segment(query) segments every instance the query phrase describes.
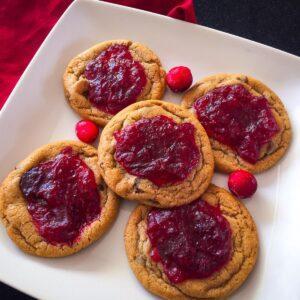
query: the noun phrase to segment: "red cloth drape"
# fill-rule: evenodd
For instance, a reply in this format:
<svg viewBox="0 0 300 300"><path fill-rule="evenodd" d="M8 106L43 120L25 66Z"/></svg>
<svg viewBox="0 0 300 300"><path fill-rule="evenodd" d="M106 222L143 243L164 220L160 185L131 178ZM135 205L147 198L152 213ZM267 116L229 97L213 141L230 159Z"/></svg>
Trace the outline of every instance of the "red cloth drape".
<svg viewBox="0 0 300 300"><path fill-rule="evenodd" d="M0 110L13 88L29 62L53 26L72 1L73 0L1 0L0 11ZM196 19L192 0L108 0L108 2L129 6L157 13L167 15L179 19L191 22L196 23Z"/></svg>

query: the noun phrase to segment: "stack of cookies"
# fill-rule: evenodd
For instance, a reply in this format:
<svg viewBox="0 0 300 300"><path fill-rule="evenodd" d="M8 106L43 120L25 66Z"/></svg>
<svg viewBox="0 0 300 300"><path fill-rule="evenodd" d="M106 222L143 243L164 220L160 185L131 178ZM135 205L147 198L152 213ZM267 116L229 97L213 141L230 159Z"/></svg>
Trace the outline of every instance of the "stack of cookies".
<svg viewBox="0 0 300 300"><path fill-rule="evenodd" d="M211 183L215 170L227 173L240 169L256 172L261 172L273 166L285 153L291 138L290 123L284 107L278 96L262 83L248 76L224 74L204 78L184 94L181 106L162 100L165 88L165 73L157 56L148 48L136 42L125 40L115 40L101 43L80 54L70 62L64 75L64 85L66 97L71 107L84 118L91 120L104 127L99 141L98 152L94 147L80 142L66 141L49 144L37 150L24 160L9 174L0 187L0 215L11 239L26 253L47 257L56 257L69 255L79 251L99 238L116 218L118 209L118 198L130 201L137 201L138 205L131 214L125 230L124 241L129 264L137 278L147 290L165 299L185 299L222 298L228 296L244 282L255 265L258 251L258 238L255 224L247 208L229 192Z"/></svg>

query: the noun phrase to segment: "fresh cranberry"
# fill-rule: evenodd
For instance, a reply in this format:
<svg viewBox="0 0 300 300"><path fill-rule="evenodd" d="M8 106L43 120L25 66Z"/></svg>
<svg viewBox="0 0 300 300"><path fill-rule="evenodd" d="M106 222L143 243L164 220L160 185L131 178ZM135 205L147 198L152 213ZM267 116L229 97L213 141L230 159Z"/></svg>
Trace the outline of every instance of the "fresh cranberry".
<svg viewBox="0 0 300 300"><path fill-rule="evenodd" d="M121 130L114 133L116 144L115 159L128 173L142 178L146 178L158 186L177 183L183 181L197 165L200 159L200 155L199 150L195 142L195 127L190 123L184 123L178 124L168 117L160 115L152 118L144 118L135 122Z"/></svg>
<svg viewBox="0 0 300 300"><path fill-rule="evenodd" d="M78 122L77 121L75 129L77 137L82 141L86 143L90 143L94 142L98 135L99 131L98 127L92 121L86 120L82 120Z"/></svg>
<svg viewBox="0 0 300 300"><path fill-rule="evenodd" d="M164 272L172 283L179 283L189 279L197 279L206 278L222 268L231 258L232 245L231 230L230 225L221 213L219 207L215 207L200 199L191 203L179 207L168 209L152 209L147 216L147 232L151 245L150 257L155 262L161 262Z"/></svg>
<svg viewBox="0 0 300 300"><path fill-rule="evenodd" d="M166 80L169 87L172 91L176 93L178 92L182 92L189 88L191 86L193 79L192 74L189 68L184 66L178 66L169 70L169 71L166 76Z"/></svg>
<svg viewBox="0 0 300 300"><path fill-rule="evenodd" d="M78 155L73 153L71 147L66 147L60 154L49 160L40 163L22 175L20 183L20 188L26 200L28 210L39 233L48 243L55 245L62 244L66 244L70 246L78 239L84 227L90 224L99 217L101 211L100 202L100 197L93 172Z"/></svg>
<svg viewBox="0 0 300 300"><path fill-rule="evenodd" d="M100 110L110 114L115 114L127 106L135 102L145 86L147 82L147 79L144 68L140 62L134 60L127 46L125 45L115 44L102 51L99 56L87 64L86 69L84 74L89 83L88 94L88 98L92 104Z"/></svg>
<svg viewBox="0 0 300 300"><path fill-rule="evenodd" d="M206 130L207 134L214 139L230 147L237 152L238 155L248 162L254 164L258 161L262 146L270 142L272 138L279 130L279 128L269 106L267 99L262 96L255 96L248 91L244 86L240 84L223 86L213 89L197 100L194 104L194 108L200 121Z"/></svg>
<svg viewBox="0 0 300 300"><path fill-rule="evenodd" d="M229 175L228 182L228 186L231 192L236 196L241 199L247 198L250 197L256 192L257 188L257 181L255 177L250 173L244 170L238 170L233 172Z"/></svg>

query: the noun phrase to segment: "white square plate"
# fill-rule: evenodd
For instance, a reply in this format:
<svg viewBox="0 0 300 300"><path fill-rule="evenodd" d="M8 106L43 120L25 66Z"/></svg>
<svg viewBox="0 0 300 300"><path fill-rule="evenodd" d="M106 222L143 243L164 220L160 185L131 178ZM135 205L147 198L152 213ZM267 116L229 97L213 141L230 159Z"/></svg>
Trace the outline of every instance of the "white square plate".
<svg viewBox="0 0 300 300"><path fill-rule="evenodd" d="M254 198L244 201L257 223L260 239L260 251L257 266L243 286L233 295L233 299L300 299L299 271L300 267L300 218L299 177L300 123L300 59L292 55L240 38L196 25L133 9L90 0L81 0L73 3L53 29L32 61L8 100L0 115L0 181L4 178L14 165L36 148L51 141L66 139L75 139L74 125L79 118L70 108L64 98L61 77L68 61L75 55L96 43L104 40L118 38L127 38L145 43L157 53L166 69L176 65L185 65L191 67L195 81L207 75L222 72L239 72L254 76L269 85L282 99L289 113L293 128L293 142L287 154L276 167L258 176L259 188ZM123 201L118 219L108 233L99 241L80 253L66 258L56 259L46 259L29 256L20 251L10 240L1 225L0 234L0 280L38 298L49 299L153 299L152 295L145 291L135 278L128 266L123 244L123 231L130 212L135 205ZM226 187L226 175L215 175L213 182ZM164 98L179 103L180 97L167 92Z"/></svg>

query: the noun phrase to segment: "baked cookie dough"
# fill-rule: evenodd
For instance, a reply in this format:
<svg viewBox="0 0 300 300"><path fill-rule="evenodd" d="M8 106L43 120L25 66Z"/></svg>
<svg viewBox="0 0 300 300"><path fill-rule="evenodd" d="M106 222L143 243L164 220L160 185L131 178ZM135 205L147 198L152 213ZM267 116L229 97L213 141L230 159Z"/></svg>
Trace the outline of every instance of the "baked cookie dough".
<svg viewBox="0 0 300 300"><path fill-rule="evenodd" d="M244 86L249 92L255 96L264 96L267 100L274 118L280 130L271 138L271 140L260 149L259 158L257 162L252 164L242 158L232 149L228 146L212 138L210 138L212 148L215 160L216 169L222 172L228 173L238 169L243 169L255 173L261 172L270 168L284 155L290 143L291 137L291 127L288 115L279 97L269 88L261 82L249 76L238 74L217 74L203 79L198 82L188 91L184 94L181 106L195 113L193 106L196 100L208 93L210 91L222 86L240 84Z"/></svg>
<svg viewBox="0 0 300 300"><path fill-rule="evenodd" d="M153 260L150 255L151 249L151 243L147 231L147 217L152 208L148 206L139 205L132 213L129 219L124 235L125 247L129 263L136 277L148 291L165 299L213 299L226 297L235 291L246 279L254 267L256 262L259 243L255 224L251 216L243 204L237 200L227 191L214 185L210 185L206 192L200 198L213 206L219 206L222 214L229 223L231 228L231 236L232 240L231 257L225 266L208 277L200 279L188 279L182 282L174 284L170 282L164 271L161 263Z"/></svg>
<svg viewBox="0 0 300 300"><path fill-rule="evenodd" d="M156 207L165 207L178 206L192 201L200 196L206 189L210 183L213 175L214 163L210 143L205 131L196 118L186 110L177 105L168 102L153 100L136 103L126 108L111 119L102 132L99 144L98 152L101 174L107 184L115 193L128 200L133 200ZM162 116L172 120L176 124L189 124L193 129L193 139L197 150L199 154L199 159L183 181L173 184L167 184L159 186L148 179L129 174L116 160L116 150L117 144L114 135L118 132L142 120L153 119L158 116ZM145 142L147 148L152 140L147 144L147 138ZM179 141L174 138L174 145ZM164 167L168 168L168 165Z"/></svg>
<svg viewBox="0 0 300 300"><path fill-rule="evenodd" d="M0 216L9 236L20 249L30 254L45 257L57 257L70 255L86 247L98 239L108 228L115 219L118 211L118 201L116 195L107 187L100 174L96 149L89 145L80 142L72 141L63 141L46 145L38 149L17 165L15 169L6 178L0 187ZM93 183L96 189L93 190L95 197L95 207L97 207L97 195L99 200L99 205L101 208L100 214L88 224L80 228L80 232L75 241L70 244L63 243L59 244L48 243L40 234L39 228L33 222L32 214L29 211L29 207L32 203L27 202L22 184L23 175L37 166L56 158L61 154L66 149L76 156L80 162L79 168L89 168L89 174L94 174ZM63 221L58 220L56 215L55 221L51 216L48 220L50 223L57 222L61 225ZM82 173L83 178L86 178L86 171L75 170ZM49 201L62 198L50 196ZM38 185L39 179L34 179L33 182ZM54 234L55 230L50 226L49 230ZM58 172L64 172L63 166ZM40 201L45 201L45 197L41 197ZM80 189L85 190L84 184ZM42 218L47 214L41 213ZM48 186L50 192L51 194L51 187ZM68 202L70 198L66 197ZM69 233L67 228L67 234Z"/></svg>
<svg viewBox="0 0 300 300"><path fill-rule="evenodd" d="M71 107L83 118L91 120L103 127L113 116L115 112L112 113L96 107L89 99L88 92L91 85L85 74L86 68L90 62L96 59L103 52L119 45L128 49L129 53L120 56L120 58L113 57L114 61L113 63L121 61L121 68L127 68L126 64L128 60L124 63L124 56L131 55L134 62L137 62L138 66L131 66L127 69L121 70L121 74L125 76L130 72L135 73L129 75L132 80L138 76L136 75L141 68L144 69L145 80L141 91L130 104L136 101L152 99L161 99L164 93L165 87L165 72L162 67L159 59L154 52L147 47L139 43L128 40L108 40L100 43L94 46L73 58L69 63L64 74L63 79L65 94ZM115 89L122 85L122 94L119 98L127 95L132 88L133 84L126 87L122 84L128 85L128 81L125 77L124 83L120 77L120 70L116 67L112 66L112 70L104 70L103 75L108 76L113 84L112 88L113 92L109 91L101 101L107 101L117 93ZM119 99L120 103L125 100ZM110 101L114 103L115 99ZM107 62L104 66L109 65ZM96 90L96 94L100 92ZM94 68L99 68L99 65Z"/></svg>

